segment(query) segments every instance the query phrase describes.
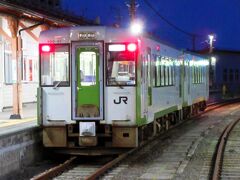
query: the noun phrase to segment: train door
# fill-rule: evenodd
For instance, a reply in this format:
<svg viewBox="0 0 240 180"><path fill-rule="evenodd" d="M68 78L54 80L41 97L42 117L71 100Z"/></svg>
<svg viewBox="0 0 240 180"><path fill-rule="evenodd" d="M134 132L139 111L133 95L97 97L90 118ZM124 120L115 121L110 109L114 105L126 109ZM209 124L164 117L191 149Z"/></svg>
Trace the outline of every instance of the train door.
<svg viewBox="0 0 240 180"><path fill-rule="evenodd" d="M141 76L141 118L147 117L147 111L148 113L147 104L147 58L143 55L141 59L142 59Z"/></svg>
<svg viewBox="0 0 240 180"><path fill-rule="evenodd" d="M183 84L185 84L184 80L185 82L185 76L184 72L185 74L184 64L183 57L179 57L180 64L179 75L179 96L181 100L182 103L184 103L184 89L185 85Z"/></svg>
<svg viewBox="0 0 240 180"><path fill-rule="evenodd" d="M148 107L152 105L152 100L151 83L151 51L149 47L147 50L146 56L145 54L142 59L141 76L141 96L141 113L143 119L145 117L148 118Z"/></svg>
<svg viewBox="0 0 240 180"><path fill-rule="evenodd" d="M188 105L189 91L189 63L188 61L184 61L183 66L183 81L184 79L183 84L183 105L186 106Z"/></svg>
<svg viewBox="0 0 240 180"><path fill-rule="evenodd" d="M73 102L74 118L77 119L82 120L103 119L103 94L102 73L103 75L102 66L102 43L84 43L74 43L73 46L74 53L73 66L73 74L72 76L74 81L73 84Z"/></svg>
<svg viewBox="0 0 240 180"><path fill-rule="evenodd" d="M151 58L152 60L151 50L152 49L148 48L147 53L147 80L148 90L147 88L148 94L148 99L147 103L149 107L150 106L152 105L152 76L153 78L152 71L152 67Z"/></svg>

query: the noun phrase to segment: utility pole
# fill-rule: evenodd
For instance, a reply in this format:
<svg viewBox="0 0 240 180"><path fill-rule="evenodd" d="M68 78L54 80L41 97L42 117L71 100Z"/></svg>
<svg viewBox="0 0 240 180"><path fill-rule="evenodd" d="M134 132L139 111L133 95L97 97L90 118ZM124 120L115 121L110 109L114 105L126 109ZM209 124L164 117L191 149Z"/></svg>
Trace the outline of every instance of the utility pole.
<svg viewBox="0 0 240 180"><path fill-rule="evenodd" d="M136 13L136 8L138 7L138 3L137 5L135 0L130 0L130 3L128 4L127 5L129 9L129 12L131 21L132 23L135 19Z"/></svg>
<svg viewBox="0 0 240 180"><path fill-rule="evenodd" d="M121 8L120 7L116 7L112 6L111 9L115 15L114 18L115 16L116 21L115 26L120 27L122 22L122 17Z"/></svg>
<svg viewBox="0 0 240 180"><path fill-rule="evenodd" d="M130 13L131 21L133 22L135 18L136 12L136 7L135 0L131 0L130 7Z"/></svg>

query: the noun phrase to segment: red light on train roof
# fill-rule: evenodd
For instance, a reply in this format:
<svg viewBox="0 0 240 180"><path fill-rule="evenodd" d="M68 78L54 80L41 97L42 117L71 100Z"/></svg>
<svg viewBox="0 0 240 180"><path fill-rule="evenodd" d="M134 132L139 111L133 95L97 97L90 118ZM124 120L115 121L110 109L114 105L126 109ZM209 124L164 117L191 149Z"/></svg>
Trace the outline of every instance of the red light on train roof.
<svg viewBox="0 0 240 180"><path fill-rule="evenodd" d="M47 53L48 52L53 52L54 50L54 46L52 45L41 45L40 48L41 52Z"/></svg>
<svg viewBox="0 0 240 180"><path fill-rule="evenodd" d="M137 45L133 43L131 43L127 45L127 50L131 52L132 52L136 51L137 47Z"/></svg>

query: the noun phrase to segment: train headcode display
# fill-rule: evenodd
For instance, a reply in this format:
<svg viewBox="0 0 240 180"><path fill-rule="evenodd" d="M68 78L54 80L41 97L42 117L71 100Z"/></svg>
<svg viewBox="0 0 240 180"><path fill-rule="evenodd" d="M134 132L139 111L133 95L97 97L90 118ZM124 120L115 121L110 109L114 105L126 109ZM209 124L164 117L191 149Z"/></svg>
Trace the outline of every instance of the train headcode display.
<svg viewBox="0 0 240 180"><path fill-rule="evenodd" d="M80 32L78 35L79 40L92 40L96 39L96 32Z"/></svg>

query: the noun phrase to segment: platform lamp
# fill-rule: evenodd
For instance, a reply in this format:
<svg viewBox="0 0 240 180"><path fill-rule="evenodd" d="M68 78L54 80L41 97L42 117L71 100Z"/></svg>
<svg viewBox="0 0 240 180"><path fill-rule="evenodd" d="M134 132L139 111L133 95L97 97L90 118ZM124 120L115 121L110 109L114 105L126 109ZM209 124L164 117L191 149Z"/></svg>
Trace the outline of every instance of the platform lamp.
<svg viewBox="0 0 240 180"><path fill-rule="evenodd" d="M130 26L130 30L132 34L137 36L141 34L142 34L143 30L143 23L139 20L135 20L131 22Z"/></svg>
<svg viewBox="0 0 240 180"><path fill-rule="evenodd" d="M209 44L210 48L209 49L209 53L212 53L213 49L213 42L216 41L216 35L214 34L209 34L208 36L209 40Z"/></svg>

